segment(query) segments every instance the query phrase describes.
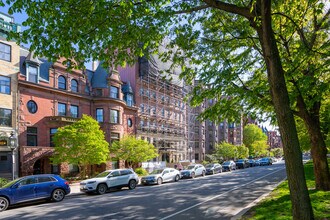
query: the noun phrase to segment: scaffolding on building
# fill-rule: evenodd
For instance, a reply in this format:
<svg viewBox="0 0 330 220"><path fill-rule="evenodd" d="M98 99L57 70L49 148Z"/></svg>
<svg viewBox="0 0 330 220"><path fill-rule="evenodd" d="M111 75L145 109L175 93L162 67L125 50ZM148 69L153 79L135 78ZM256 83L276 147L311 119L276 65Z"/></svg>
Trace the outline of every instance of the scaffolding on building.
<svg viewBox="0 0 330 220"><path fill-rule="evenodd" d="M184 102L184 97L188 94L189 90L182 80L180 80L178 74L174 73L165 75L161 73L162 69L153 56L149 59L141 58L139 60L139 72L138 89L136 99L139 108L138 115L137 135L145 139L154 145L158 149L160 156L158 160L174 163L184 160L189 160L189 149L191 136L190 125L190 108Z"/></svg>

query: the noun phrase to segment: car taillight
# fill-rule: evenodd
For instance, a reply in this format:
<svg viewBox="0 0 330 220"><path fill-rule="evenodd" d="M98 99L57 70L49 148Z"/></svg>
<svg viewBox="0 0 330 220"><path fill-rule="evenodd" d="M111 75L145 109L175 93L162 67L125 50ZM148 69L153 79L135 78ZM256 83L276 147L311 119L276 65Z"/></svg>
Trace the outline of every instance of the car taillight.
<svg viewBox="0 0 330 220"><path fill-rule="evenodd" d="M69 186L69 182L67 181L66 180L65 185Z"/></svg>

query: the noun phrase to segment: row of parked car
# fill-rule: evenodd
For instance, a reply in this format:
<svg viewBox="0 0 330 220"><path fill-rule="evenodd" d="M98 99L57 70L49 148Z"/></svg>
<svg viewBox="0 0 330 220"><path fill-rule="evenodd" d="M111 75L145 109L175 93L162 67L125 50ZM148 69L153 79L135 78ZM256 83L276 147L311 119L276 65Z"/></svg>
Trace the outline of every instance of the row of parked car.
<svg viewBox="0 0 330 220"><path fill-rule="evenodd" d="M36 175L22 177L10 182L2 187L0 190L0 212L6 210L9 205L30 201L42 199L47 199L56 202L62 201L66 195L70 193L70 187L68 182L57 175L51 174L42 174ZM172 181L176 182L183 178L194 178L198 176L203 176L210 174L220 173L224 171L229 171L234 170L237 168L244 168L259 165L271 165L273 161L269 158L263 158L258 162L252 160L242 159L235 162L233 161L227 161L222 164L216 163L209 164L205 166L201 164L192 164L187 166L186 169L180 170L170 168L156 169L148 175L141 178L141 185L157 184L159 185L163 183ZM88 179L80 182L80 191L87 193L105 194L109 189L120 189L127 186L130 190L135 189L140 180L138 175L131 169L116 169L102 172L92 179Z"/></svg>

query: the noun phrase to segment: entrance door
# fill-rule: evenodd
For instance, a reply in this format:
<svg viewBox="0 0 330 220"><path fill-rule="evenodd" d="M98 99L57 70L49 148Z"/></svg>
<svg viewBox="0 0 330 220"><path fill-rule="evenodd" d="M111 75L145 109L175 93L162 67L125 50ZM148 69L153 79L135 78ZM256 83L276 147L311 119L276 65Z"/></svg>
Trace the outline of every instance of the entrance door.
<svg viewBox="0 0 330 220"><path fill-rule="evenodd" d="M33 174L39 174L43 173L43 167L42 160L40 159L38 159L35 163L33 167Z"/></svg>
<svg viewBox="0 0 330 220"><path fill-rule="evenodd" d="M11 173L12 171L11 172L12 166L12 159L11 152L1 152L0 155L0 173Z"/></svg>

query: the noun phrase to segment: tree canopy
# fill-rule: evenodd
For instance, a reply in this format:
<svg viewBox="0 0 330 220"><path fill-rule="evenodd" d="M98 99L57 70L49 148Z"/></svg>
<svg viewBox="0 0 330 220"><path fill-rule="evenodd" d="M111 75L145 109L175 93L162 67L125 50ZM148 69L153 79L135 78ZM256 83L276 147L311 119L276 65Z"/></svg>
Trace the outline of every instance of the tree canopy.
<svg viewBox="0 0 330 220"><path fill-rule="evenodd" d="M257 126L258 125L253 124L249 124L245 126L243 132L243 142L245 146L249 149L250 155L254 155L258 152L260 154L264 153L268 146L267 145L267 135L263 133L262 129Z"/></svg>
<svg viewBox="0 0 330 220"><path fill-rule="evenodd" d="M218 158L222 158L224 160L234 159L236 156L237 155L237 151L236 146L233 145L227 142L223 142L221 143L216 145L215 148L215 154Z"/></svg>
<svg viewBox="0 0 330 220"><path fill-rule="evenodd" d="M109 145L104 136L104 132L101 130L97 121L91 117L84 114L81 119L73 124L58 128L58 129L53 138L53 141L55 145L54 152L53 156L51 158L52 164L59 164L65 162L72 164L78 165L81 171L83 171L82 175L86 174L86 166L89 165L105 163L109 157Z"/></svg>
<svg viewBox="0 0 330 220"><path fill-rule="evenodd" d="M158 156L157 150L153 145L149 143L145 140L135 138L134 136L128 135L117 141L113 142L110 147L110 149L112 153L111 157L116 159L119 160L123 160L128 163L128 164L131 168L132 166L142 162L145 162Z"/></svg>
<svg viewBox="0 0 330 220"><path fill-rule="evenodd" d="M236 146L236 153L237 151L236 155L237 153L236 157L239 158L247 158L249 155L249 150L246 146L242 145L240 146Z"/></svg>

